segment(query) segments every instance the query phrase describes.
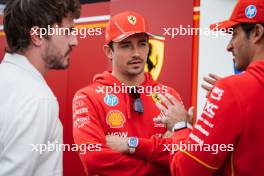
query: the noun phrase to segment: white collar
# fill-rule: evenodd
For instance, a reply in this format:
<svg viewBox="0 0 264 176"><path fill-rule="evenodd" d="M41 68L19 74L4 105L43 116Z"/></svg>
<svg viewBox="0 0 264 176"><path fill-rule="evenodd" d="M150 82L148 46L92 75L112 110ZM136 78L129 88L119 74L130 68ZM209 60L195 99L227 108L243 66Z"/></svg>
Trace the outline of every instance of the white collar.
<svg viewBox="0 0 264 176"><path fill-rule="evenodd" d="M25 56L16 53L10 54L12 53L5 53L5 55L3 59L2 63L9 63L17 66L18 67L23 69L27 71L32 75L37 78L37 79L46 83L45 79L44 78L41 74L29 61Z"/></svg>

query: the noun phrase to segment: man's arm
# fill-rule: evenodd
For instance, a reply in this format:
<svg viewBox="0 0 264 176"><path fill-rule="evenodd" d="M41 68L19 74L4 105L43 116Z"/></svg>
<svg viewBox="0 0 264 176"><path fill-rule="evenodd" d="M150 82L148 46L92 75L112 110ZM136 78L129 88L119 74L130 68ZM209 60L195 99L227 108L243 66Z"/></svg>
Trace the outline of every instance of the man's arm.
<svg viewBox="0 0 264 176"><path fill-rule="evenodd" d="M210 93L202 114L194 126L193 130L185 129L174 132L173 145L181 145L181 142L186 145L188 144L189 148L179 151L175 151L173 156L171 157L170 164L173 175L182 176L189 175L187 176L197 175L210 176L215 172L223 165L224 161L231 162L232 154L233 150L242 127L242 109L238 103L237 98L230 87L223 83L223 81L219 81ZM185 119L181 114L181 117L174 113L174 116L167 117L170 119ZM184 139L178 139L178 136L182 136ZM180 107L173 106L173 108L178 108ZM168 113L172 110L167 109ZM190 164L193 168L189 169Z"/></svg>
<svg viewBox="0 0 264 176"><path fill-rule="evenodd" d="M25 103L24 103L12 112L9 114L14 114L12 123L6 124L6 129L5 134L0 138L4 139L4 149L0 156L0 167L1 165L0 174L2 176L14 176L19 175L23 176L34 175L62 175L62 151L47 151L48 142L51 144L62 143L62 130L58 115L58 105L55 99L41 99L37 98L35 99L30 99ZM41 145L46 145L46 148L39 146Z"/></svg>
<svg viewBox="0 0 264 176"><path fill-rule="evenodd" d="M143 175L150 174L155 171L155 168L149 163L143 160L139 159L127 154L124 154L114 151L106 146L105 135L104 131L101 124L96 111L97 111L91 98L85 94L80 92L75 95L73 102L73 119L74 125L73 132L75 143L79 145L89 144L92 145L97 145L101 146L95 151L87 151L80 153L80 157L84 166L85 170L89 173L94 174L111 175L115 175L119 173L123 175Z"/></svg>
<svg viewBox="0 0 264 176"><path fill-rule="evenodd" d="M169 165L169 160L168 160L170 153L170 147L172 142L172 138L161 138L156 136L152 136L150 139L142 138L138 138L138 145L133 153L130 153L129 148L127 144L128 142L128 138L121 137L117 136L109 135L105 137L107 141L107 146L118 152L123 153L127 153L139 159L142 159L157 165L164 167L168 167Z"/></svg>
<svg viewBox="0 0 264 176"><path fill-rule="evenodd" d="M148 139L146 138L138 138L139 142L134 153L133 152L133 156L140 158L157 165L165 167L168 167L169 163L169 159L171 149L172 139L171 137L166 137L162 138L154 135ZM108 146L115 150L119 152L126 153L128 150L128 145L127 148L123 147L127 142L127 138L117 137L115 137L107 136ZM172 88L168 88L168 92L172 94L175 98L183 104L181 98L177 92L173 89ZM118 143L114 141L119 141L119 143ZM122 144L124 145L119 145Z"/></svg>

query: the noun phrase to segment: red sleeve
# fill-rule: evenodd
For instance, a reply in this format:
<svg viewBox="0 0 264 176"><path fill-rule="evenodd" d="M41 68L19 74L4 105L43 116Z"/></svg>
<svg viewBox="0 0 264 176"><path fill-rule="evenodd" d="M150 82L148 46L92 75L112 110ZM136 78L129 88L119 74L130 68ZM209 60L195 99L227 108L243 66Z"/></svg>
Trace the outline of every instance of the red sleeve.
<svg viewBox="0 0 264 176"><path fill-rule="evenodd" d="M143 138L139 138L139 144L134 154L136 157L142 158L154 164L158 164L159 166L168 167L169 165L169 160L168 160L170 153L170 151L165 148L171 147L170 146L173 140L170 138L160 138L156 136L153 136L149 139Z"/></svg>
<svg viewBox="0 0 264 176"><path fill-rule="evenodd" d="M152 136L150 139L143 138L139 138L139 145L136 150L134 154L136 156L144 159L155 164L158 164L159 166L168 167L169 163L169 159L171 148L172 142L172 138L161 138L156 136ZM170 93L172 95L183 104L183 103L179 94L173 89L172 88L168 88L168 93Z"/></svg>
<svg viewBox="0 0 264 176"><path fill-rule="evenodd" d="M217 84L210 93L202 114L187 138L183 143L188 147L177 152L171 157L170 164L171 171L173 175L182 176L195 176L199 175L208 176L213 175L223 164L226 158L231 158L230 156L234 148L236 140L238 139L242 126L242 112L235 93L230 87L224 84L222 79ZM180 134L174 134L173 141L173 145L177 145L180 146L180 141L175 136ZM185 130L181 135L186 137L189 132Z"/></svg>
<svg viewBox="0 0 264 176"><path fill-rule="evenodd" d="M75 95L73 102L73 134L75 143L79 146L79 154L84 167L87 173L91 174L110 175L117 175L119 173L125 176L138 175L136 174L143 175L150 174L154 170L153 165L145 161L126 154L119 153L112 150L105 145L105 135L97 113L98 111L94 105L93 100L85 94L80 92ZM90 146L89 150L81 151L80 149L88 145Z"/></svg>

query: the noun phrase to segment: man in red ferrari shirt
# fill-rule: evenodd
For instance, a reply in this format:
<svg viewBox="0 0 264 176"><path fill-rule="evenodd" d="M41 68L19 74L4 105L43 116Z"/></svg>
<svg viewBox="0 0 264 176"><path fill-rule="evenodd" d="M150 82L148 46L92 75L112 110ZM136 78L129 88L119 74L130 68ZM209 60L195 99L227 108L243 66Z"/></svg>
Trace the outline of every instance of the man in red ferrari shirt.
<svg viewBox="0 0 264 176"><path fill-rule="evenodd" d="M164 125L155 123L152 119L162 114L155 104L157 100L156 93L160 93L164 94L168 92L175 95L180 102L180 97L174 89L158 83L152 79L150 74L144 72L144 69L148 55L149 49L148 39L150 35L146 21L140 14L128 11L116 15L111 18L106 28L106 41L104 47L105 54L112 62L112 72L107 71L101 74L95 76L92 84L79 90L75 95L73 102L73 132L75 143L82 147L87 147L86 152L80 152L80 157L86 172L90 175L120 175L124 176L139 175L150 175L155 176L169 175L169 152L161 150L162 144L168 144L172 142L172 138L160 138L167 130ZM148 161L145 156L149 149L149 144L153 144L155 148L160 148L159 152L156 152L152 159ZM121 149L124 153L119 152Z"/></svg>
<svg viewBox="0 0 264 176"><path fill-rule="evenodd" d="M187 128L187 114L183 107L172 95L168 94L159 96L163 104L157 103L157 107L166 115L164 119L158 118L154 121L161 122L174 129L173 138L173 145L178 146L183 143L190 148L174 151L170 161L170 166L172 174L178 176L208 176L212 175L231 176L263 176L264 172L263 168L264 162L264 137L262 132L264 125L264 40L264 0L239 0L229 20L211 26L212 29L224 30L233 29L233 36L226 49L233 54L236 69L245 71L241 73L218 80L209 95L202 114L194 125L192 130ZM191 146L200 146L196 148Z"/></svg>

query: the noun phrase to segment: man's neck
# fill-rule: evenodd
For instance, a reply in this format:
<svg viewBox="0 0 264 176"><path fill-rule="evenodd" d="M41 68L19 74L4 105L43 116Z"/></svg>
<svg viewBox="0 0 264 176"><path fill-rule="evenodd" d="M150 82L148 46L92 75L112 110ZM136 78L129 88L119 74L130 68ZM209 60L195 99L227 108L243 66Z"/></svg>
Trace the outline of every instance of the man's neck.
<svg viewBox="0 0 264 176"><path fill-rule="evenodd" d="M145 81L145 76L143 71L141 74L134 76L134 75L132 76L120 74L117 74L117 73L113 71L112 74L115 77L122 83L123 83L128 86L137 86L141 84Z"/></svg>
<svg viewBox="0 0 264 176"><path fill-rule="evenodd" d="M260 44L257 48L256 46L256 49L254 53L254 55L252 61L263 60L264 60L264 41L261 46Z"/></svg>
<svg viewBox="0 0 264 176"><path fill-rule="evenodd" d="M48 70L45 66L45 63L44 62L39 55L34 54L34 52L29 52L25 51L27 52L21 52L17 54L20 54L26 57L31 64L40 72L43 77L45 77L46 73L47 75Z"/></svg>

